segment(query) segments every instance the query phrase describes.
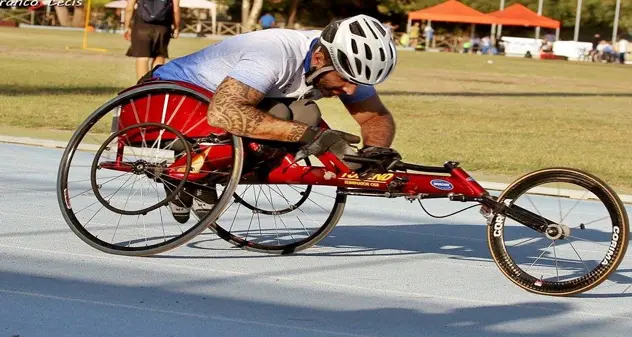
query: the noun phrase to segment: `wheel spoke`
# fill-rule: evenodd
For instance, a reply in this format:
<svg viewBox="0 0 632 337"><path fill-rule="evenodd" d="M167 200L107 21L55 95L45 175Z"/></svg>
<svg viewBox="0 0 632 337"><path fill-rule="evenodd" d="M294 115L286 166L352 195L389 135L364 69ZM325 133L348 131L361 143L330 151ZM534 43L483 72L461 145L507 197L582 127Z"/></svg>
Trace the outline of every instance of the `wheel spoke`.
<svg viewBox="0 0 632 337"><path fill-rule="evenodd" d="M585 262L581 257L578 252L575 248L570 239L569 240L567 236L566 240L570 243L569 244L575 253L581 261L584 266L584 267L586 270L586 272L590 272L590 270L587 266Z"/></svg>

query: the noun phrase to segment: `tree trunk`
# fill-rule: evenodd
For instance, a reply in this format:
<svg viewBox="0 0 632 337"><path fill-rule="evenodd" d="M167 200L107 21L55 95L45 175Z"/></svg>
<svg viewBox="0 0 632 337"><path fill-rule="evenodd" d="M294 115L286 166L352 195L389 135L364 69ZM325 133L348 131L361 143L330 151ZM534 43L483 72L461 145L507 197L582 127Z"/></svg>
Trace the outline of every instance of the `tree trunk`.
<svg viewBox="0 0 632 337"><path fill-rule="evenodd" d="M251 10L250 8L250 12L247 23L248 31L252 30L252 29L256 24L261 13L262 6L263 4L263 0L253 0L253 4Z"/></svg>
<svg viewBox="0 0 632 337"><path fill-rule="evenodd" d="M292 0L292 3L290 8L289 15L287 21L287 28L293 28L293 26L296 20L296 16L298 7L300 0Z"/></svg>
<svg viewBox="0 0 632 337"><path fill-rule="evenodd" d="M84 7L74 7L74 12L72 20L72 26L75 27L83 27L85 26L86 14Z"/></svg>
<svg viewBox="0 0 632 337"><path fill-rule="evenodd" d="M70 20L68 8L64 6L53 6L54 9L57 15L58 20L61 26L62 26L66 27L71 26L71 20Z"/></svg>
<svg viewBox="0 0 632 337"><path fill-rule="evenodd" d="M248 0L243 0L242 3L241 22L242 25L244 30L246 30L248 20L250 9L250 1Z"/></svg>

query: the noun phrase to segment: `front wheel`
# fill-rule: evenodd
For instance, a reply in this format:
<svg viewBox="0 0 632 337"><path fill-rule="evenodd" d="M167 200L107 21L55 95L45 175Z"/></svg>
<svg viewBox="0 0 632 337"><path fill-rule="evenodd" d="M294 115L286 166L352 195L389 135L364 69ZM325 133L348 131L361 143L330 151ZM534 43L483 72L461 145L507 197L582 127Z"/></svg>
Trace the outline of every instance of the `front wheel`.
<svg viewBox="0 0 632 337"><path fill-rule="evenodd" d="M504 275L517 285L533 293L557 296L568 296L588 291L605 281L616 269L624 257L627 248L629 228L628 217L621 200L611 188L598 178L586 172L565 168L552 168L533 172L520 178L509 186L499 195L498 200L509 207L515 205L549 220L545 232L541 233L511 219L503 214L495 214L488 227L488 242L492 257Z"/></svg>

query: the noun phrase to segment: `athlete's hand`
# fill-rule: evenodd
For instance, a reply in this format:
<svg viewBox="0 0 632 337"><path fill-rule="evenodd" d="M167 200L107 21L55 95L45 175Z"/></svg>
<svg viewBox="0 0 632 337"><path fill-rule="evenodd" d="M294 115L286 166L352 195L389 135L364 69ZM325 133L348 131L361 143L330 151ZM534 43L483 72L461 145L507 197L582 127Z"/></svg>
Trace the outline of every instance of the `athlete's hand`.
<svg viewBox="0 0 632 337"><path fill-rule="evenodd" d="M361 141L360 137L354 135L346 132L328 129L324 129L316 127L308 127L304 134L302 136L299 142L304 145L299 152L298 157L313 155L318 156L323 154L328 151L343 148L349 144L356 144Z"/></svg>
<svg viewBox="0 0 632 337"><path fill-rule="evenodd" d="M125 30L124 34L123 34L125 39L128 41L132 40L131 39L131 28L130 30L129 28Z"/></svg>
<svg viewBox="0 0 632 337"><path fill-rule="evenodd" d="M401 160L403 158L401 156L395 149L383 147L370 146L366 146L357 153L361 156L365 158L375 159L378 160L378 164L366 164L358 171L362 174L379 173L383 173L388 171L392 169L394 164Z"/></svg>
<svg viewBox="0 0 632 337"><path fill-rule="evenodd" d="M174 29L172 32L172 37L173 39L177 39L179 36L179 29Z"/></svg>

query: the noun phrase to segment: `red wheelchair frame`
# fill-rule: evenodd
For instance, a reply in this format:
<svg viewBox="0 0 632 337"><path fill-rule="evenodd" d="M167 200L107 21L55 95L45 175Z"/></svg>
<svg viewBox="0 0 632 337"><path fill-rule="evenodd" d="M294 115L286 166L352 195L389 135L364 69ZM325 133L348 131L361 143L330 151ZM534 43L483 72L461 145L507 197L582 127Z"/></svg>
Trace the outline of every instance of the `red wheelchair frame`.
<svg viewBox="0 0 632 337"><path fill-rule="evenodd" d="M376 174L365 176L354 173L343 161L361 163L365 165L375 164L375 161L355 156L345 156L342 160L332 153L328 152L318 157L324 167L301 166L294 163L295 157L290 153L286 154L278 167L270 172L266 180L257 182L263 184L299 184L343 187L356 190L354 194L372 195L376 193L383 193L390 197L421 195L428 197L457 197L463 200L473 200L488 195L487 191L454 162L448 162L442 167L424 166L402 163L398 163L394 168L404 170L412 170L431 173L440 173L444 175L396 172ZM207 106L198 102L194 106L193 101L182 101L176 107L171 115L158 114L152 107L152 97L138 100L134 104L123 107L113 129L122 129L141 122L155 122L169 125L191 138L208 136L212 134L224 135L225 131L211 126L205 122ZM230 145L207 145L199 148L194 155L193 162L198 164L194 171L189 173L187 180L196 181L205 177L204 173L197 173L219 168L223 165L230 164L232 156L232 149ZM129 166L124 164L122 155L124 143L140 143L141 134L133 135L128 134L119 143L119 154L115 162L103 163L103 167L116 170L130 170ZM190 83L174 81L150 81L132 88L161 83L171 83L203 93L209 100L213 98L213 93ZM181 168L186 165L183 158L170 165L176 169L167 169L165 174L174 179L182 179L183 175ZM163 140L172 140L176 138L174 134L167 131L158 134L147 133L143 135L144 140L151 142L159 138ZM166 98L155 100L164 104L176 104ZM248 143L250 148L258 146L257 141L253 140ZM320 127L329 128L326 122L321 120ZM200 158L204 160L203 165L199 165Z"/></svg>

